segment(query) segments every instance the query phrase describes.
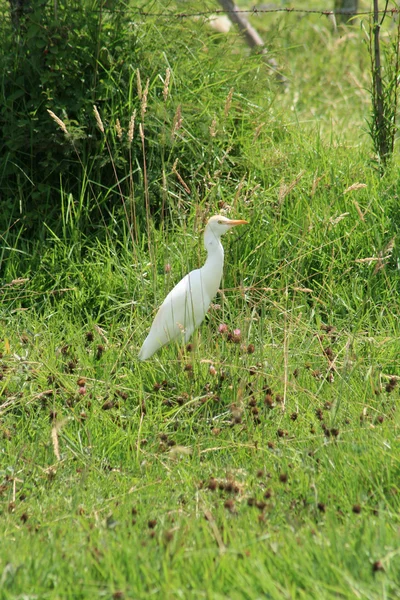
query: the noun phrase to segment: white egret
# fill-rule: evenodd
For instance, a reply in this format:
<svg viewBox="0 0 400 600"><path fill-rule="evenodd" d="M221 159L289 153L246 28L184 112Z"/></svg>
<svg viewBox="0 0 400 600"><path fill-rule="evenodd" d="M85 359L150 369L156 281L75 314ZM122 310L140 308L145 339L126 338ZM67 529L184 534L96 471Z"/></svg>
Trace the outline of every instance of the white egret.
<svg viewBox="0 0 400 600"><path fill-rule="evenodd" d="M224 258L224 252L220 237L233 227L248 223L244 220L234 220L218 215L210 218L204 232L204 246L207 252L207 258L205 264L200 268L192 271L183 278L169 293L160 307L155 317L148 335L143 344L139 353L139 360L147 360L159 349L166 344L181 337L187 342L194 331L204 319L211 302L218 290L222 278Z"/></svg>

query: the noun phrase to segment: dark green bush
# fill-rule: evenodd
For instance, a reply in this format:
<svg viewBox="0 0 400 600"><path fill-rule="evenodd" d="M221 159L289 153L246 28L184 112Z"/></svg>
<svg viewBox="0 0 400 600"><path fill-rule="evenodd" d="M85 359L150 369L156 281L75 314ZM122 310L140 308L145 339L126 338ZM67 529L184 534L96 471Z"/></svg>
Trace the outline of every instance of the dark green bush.
<svg viewBox="0 0 400 600"><path fill-rule="evenodd" d="M20 212L29 226L34 227L44 219L52 223L59 214L60 200L60 179L64 189L79 197L84 176L74 148L79 154L85 170L89 176L95 167L103 142L98 134L93 116L93 105L106 106L111 98L117 106L126 108L128 102L127 91L133 74L139 63L139 54L132 25L126 17L121 2L107 2L107 11L100 8L103 3L70 0L45 5L32 1L16 29L11 22L3 32L0 48L0 70L2 74L2 101L0 105L0 148L2 200L1 223L2 228ZM69 143L46 112L50 108L66 122L74 144ZM102 184L111 185L112 171L109 165L102 164ZM131 111L135 100L131 97Z"/></svg>

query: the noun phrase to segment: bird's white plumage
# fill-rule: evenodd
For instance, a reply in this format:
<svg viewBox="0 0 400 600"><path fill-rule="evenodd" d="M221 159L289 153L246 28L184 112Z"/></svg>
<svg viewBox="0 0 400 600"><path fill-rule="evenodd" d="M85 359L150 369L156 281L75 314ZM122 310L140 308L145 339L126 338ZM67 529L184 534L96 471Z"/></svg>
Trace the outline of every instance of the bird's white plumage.
<svg viewBox="0 0 400 600"><path fill-rule="evenodd" d="M199 326L208 310L211 302L218 290L222 277L224 257L224 253L220 238L225 233L234 226L247 223L243 220L233 220L217 215L209 219L204 234L204 245L207 252L207 259L203 267L190 272L171 290L160 307L153 322L149 333L139 353L139 360L145 360L151 357L157 350L169 342L181 338L187 342L195 329Z"/></svg>

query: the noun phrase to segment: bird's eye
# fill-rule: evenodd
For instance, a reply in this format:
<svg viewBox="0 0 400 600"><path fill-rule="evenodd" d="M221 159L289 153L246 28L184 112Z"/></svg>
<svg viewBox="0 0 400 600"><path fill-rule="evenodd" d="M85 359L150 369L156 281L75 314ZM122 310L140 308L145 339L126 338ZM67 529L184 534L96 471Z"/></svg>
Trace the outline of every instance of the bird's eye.
<svg viewBox="0 0 400 600"><path fill-rule="evenodd" d="M218 224L223 224L223 221L222 220L218 220Z"/></svg>

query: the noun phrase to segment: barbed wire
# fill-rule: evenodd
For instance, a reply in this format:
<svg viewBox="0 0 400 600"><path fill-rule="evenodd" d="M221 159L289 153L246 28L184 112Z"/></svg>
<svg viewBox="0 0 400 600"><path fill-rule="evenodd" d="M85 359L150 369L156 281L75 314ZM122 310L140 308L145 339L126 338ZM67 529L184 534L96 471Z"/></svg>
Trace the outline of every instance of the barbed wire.
<svg viewBox="0 0 400 600"><path fill-rule="evenodd" d="M148 12L141 9L137 9L133 11L127 11L132 15L137 15L147 17L151 16L158 17L167 17L184 18L230 14L243 14L252 15L278 13L313 14L323 16L346 15L355 17L360 16L373 16L374 11L362 11L356 12L350 9L306 9L285 7L277 8L261 8L253 7L250 9L236 9L232 10L222 9L218 9L206 11L172 13L174 12ZM400 8L393 8L386 10L379 10L377 14L390 14L394 15L400 13Z"/></svg>
<svg viewBox="0 0 400 600"><path fill-rule="evenodd" d="M291 14L330 16L342 15L355 17L360 16L373 16L374 12L370 10L360 11L355 11L351 9L311 9L292 7L280 7L259 8L255 6L247 9L233 9L231 10L222 8L204 11L183 12L163 11L147 11L140 8L133 9L93 8L89 9L85 8L85 12L97 13L124 14L128 16L152 17L165 18L174 18L181 19L185 18L217 16L233 14L253 15L274 14L282 13ZM377 12L381 15L394 16L400 13L400 7L394 7L390 9L382 9ZM10 10L2 9L0 13L4 15L18 11L10 7ZM77 11L81 9L70 7L70 10Z"/></svg>

